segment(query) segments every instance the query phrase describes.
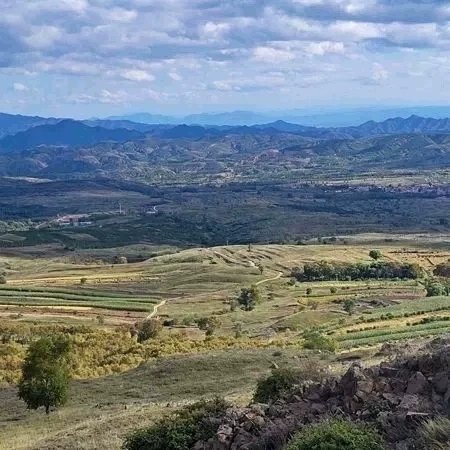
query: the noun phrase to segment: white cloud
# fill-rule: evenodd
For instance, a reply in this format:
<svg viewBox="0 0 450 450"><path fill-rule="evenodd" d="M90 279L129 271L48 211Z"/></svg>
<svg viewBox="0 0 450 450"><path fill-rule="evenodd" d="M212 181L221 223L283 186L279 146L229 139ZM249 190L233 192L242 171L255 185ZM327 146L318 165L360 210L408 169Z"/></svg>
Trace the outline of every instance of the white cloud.
<svg viewBox="0 0 450 450"><path fill-rule="evenodd" d="M273 63L289 61L294 59L295 55L291 51L264 46L259 46L261 47L256 47L253 51L253 56L255 60L266 62L273 62Z"/></svg>
<svg viewBox="0 0 450 450"><path fill-rule="evenodd" d="M224 91L231 91L234 89L231 83L222 81L215 81L214 80L213 85L217 90Z"/></svg>
<svg viewBox="0 0 450 450"><path fill-rule="evenodd" d="M326 41L324 42L315 42L311 43L306 47L306 51L314 55L324 55L327 53L344 53L345 49L343 42L334 42Z"/></svg>
<svg viewBox="0 0 450 450"><path fill-rule="evenodd" d="M182 76L181 76L176 72L171 72L168 74L171 79L175 81L181 81L183 79Z"/></svg>
<svg viewBox="0 0 450 450"><path fill-rule="evenodd" d="M121 77L128 80L132 81L141 82L147 81L148 82L154 81L155 77L147 72L142 70L138 70L134 69L135 70L128 70L121 73Z"/></svg>
<svg viewBox="0 0 450 450"><path fill-rule="evenodd" d="M385 80L389 77L389 73L382 65L378 63L374 63L372 69L372 76L371 76L374 81L379 82Z"/></svg>
<svg viewBox="0 0 450 450"><path fill-rule="evenodd" d="M26 92L30 89L28 87L21 83L17 83L17 82L13 84L13 90L17 92Z"/></svg>

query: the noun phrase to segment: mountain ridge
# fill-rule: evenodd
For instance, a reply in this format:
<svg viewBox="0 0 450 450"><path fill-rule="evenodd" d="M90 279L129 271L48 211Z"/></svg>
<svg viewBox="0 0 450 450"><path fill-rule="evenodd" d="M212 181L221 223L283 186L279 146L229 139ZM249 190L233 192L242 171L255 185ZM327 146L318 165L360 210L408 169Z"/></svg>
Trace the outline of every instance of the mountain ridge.
<svg viewBox="0 0 450 450"><path fill-rule="evenodd" d="M137 131L124 129L108 129L100 127L91 127L86 125L81 122L70 119L64 119L54 124L36 125L26 130L0 139L0 149L8 151L20 151L35 148L42 145L51 146L64 146L68 147L90 145L108 141L123 142L142 138L146 135Z"/></svg>

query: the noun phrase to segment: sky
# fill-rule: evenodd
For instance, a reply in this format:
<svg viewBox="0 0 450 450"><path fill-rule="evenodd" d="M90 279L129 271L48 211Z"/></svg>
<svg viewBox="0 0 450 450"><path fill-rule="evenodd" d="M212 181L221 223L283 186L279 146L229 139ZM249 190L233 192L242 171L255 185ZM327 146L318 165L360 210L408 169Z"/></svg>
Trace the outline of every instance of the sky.
<svg viewBox="0 0 450 450"><path fill-rule="evenodd" d="M100 117L142 111L160 114L181 115L206 111L301 109L339 108L352 106L450 104L450 0L1 0L0 31L0 112L66 117Z"/></svg>

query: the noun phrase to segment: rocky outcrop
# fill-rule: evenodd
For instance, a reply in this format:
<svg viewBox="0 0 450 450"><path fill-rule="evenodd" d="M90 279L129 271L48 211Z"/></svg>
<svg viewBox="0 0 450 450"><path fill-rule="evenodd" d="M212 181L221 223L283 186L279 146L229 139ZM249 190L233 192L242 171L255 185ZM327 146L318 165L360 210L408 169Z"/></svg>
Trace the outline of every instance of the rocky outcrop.
<svg viewBox="0 0 450 450"><path fill-rule="evenodd" d="M361 420L377 425L382 432L391 449L398 450L414 449L414 437L418 424L425 419L448 414L450 403L450 342L438 339L425 346L415 357L400 358L390 363L383 363L375 367L365 368L359 363L354 363L341 378L330 378L321 383L308 383L297 387L289 397L269 405L254 405L245 409L233 409L228 412L215 437L207 442L198 442L194 448L200 450L280 450L294 431L303 425L317 421L328 415L343 415L354 420Z"/></svg>

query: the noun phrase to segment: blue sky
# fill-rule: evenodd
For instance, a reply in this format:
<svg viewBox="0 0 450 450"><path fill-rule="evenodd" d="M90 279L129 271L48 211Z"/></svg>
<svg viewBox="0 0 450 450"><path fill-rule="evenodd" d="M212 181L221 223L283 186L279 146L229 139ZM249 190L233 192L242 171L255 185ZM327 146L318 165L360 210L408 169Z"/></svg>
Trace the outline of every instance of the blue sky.
<svg viewBox="0 0 450 450"><path fill-rule="evenodd" d="M140 111L179 115L203 111L220 111L238 109L263 110L374 105L450 104L450 1L444 0L128 0L2 0L2 14L0 18L0 111L16 113L79 117L103 116Z"/></svg>

